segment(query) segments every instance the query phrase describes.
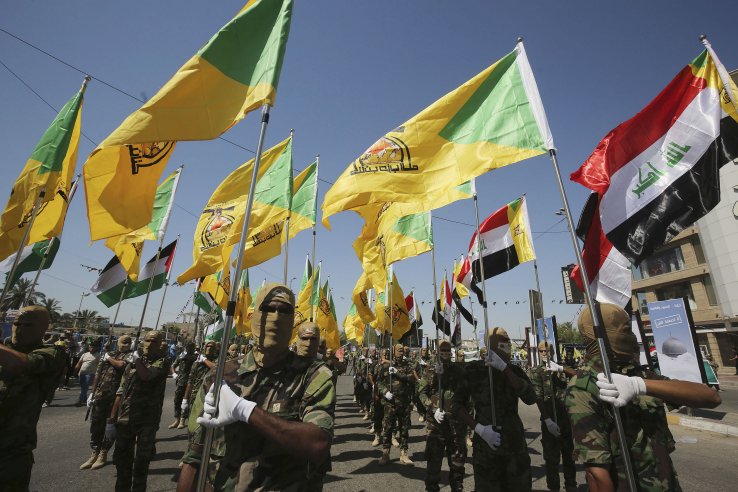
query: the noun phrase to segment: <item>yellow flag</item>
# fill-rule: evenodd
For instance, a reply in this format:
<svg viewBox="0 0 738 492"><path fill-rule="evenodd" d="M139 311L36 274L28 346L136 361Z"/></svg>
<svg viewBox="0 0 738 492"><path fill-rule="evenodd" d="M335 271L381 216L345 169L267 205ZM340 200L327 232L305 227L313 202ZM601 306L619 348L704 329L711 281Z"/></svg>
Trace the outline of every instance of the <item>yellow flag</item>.
<svg viewBox="0 0 738 492"><path fill-rule="evenodd" d="M358 346L363 344L365 325L358 313L355 305L352 304L346 317L344 320L343 325L347 340L354 340Z"/></svg>
<svg viewBox="0 0 738 492"><path fill-rule="evenodd" d="M44 195L26 244L32 244L60 235L62 230L75 170L81 123L81 111L86 84L86 80L81 89L64 106L42 136L15 182L6 206L0 217L0 261L17 252L37 201L42 190Z"/></svg>
<svg viewBox="0 0 738 492"><path fill-rule="evenodd" d="M343 210L351 210L380 201L418 203L426 211L437 207L433 204L454 187L488 171L547 152L553 145L545 114L523 46L520 42L513 51L463 85L449 93L377 141L349 165L325 196L323 206L323 223L328 225L328 217Z"/></svg>
<svg viewBox="0 0 738 492"><path fill-rule="evenodd" d="M320 301L316 311L317 315L315 321L321 333L321 338L325 338L327 348L332 348L335 352L340 346L340 339L337 320L335 315L335 311L328 287L327 281L320 290Z"/></svg>
<svg viewBox="0 0 738 492"><path fill-rule="evenodd" d="M131 115L94 150L83 168L92 241L123 234L143 227L149 222L156 186L177 141L186 140L206 140L216 138L252 111L265 104L273 105L291 22L292 0L251 0L193 56L188 60L156 94Z"/></svg>
<svg viewBox="0 0 738 492"><path fill-rule="evenodd" d="M229 299L231 290L230 273L230 269L229 268L211 275L205 276L199 286L199 291L209 293L215 301L222 309L226 309Z"/></svg>
<svg viewBox="0 0 738 492"><path fill-rule="evenodd" d="M393 274L393 280L391 284L392 293L391 302L391 308L388 302L384 307L384 313L385 317L384 326L385 330L389 332L390 326L389 317L392 316L392 339L398 340L411 329L411 325L405 301L405 296L402 289L399 284L396 275ZM390 300L389 296L386 296L386 301Z"/></svg>
<svg viewBox="0 0 738 492"><path fill-rule="evenodd" d="M297 298L297 303L295 311L295 322L294 326L296 327L304 321L310 320L312 307L313 321L315 318L315 312L320 301L319 283L320 271L320 266L313 269L308 258L306 260L306 266L301 285L301 289ZM293 335L296 336L296 329Z"/></svg>
<svg viewBox="0 0 738 492"><path fill-rule="evenodd" d="M464 264L464 255L462 255L459 262L454 261L453 275L454 283L453 287L458 294L460 299L466 298L469 294L467 287L460 282L458 282L459 275Z"/></svg>
<svg viewBox="0 0 738 492"><path fill-rule="evenodd" d="M352 295L352 300L353 304L356 309L358 314L364 323L371 323L375 320L375 316L369 304L367 293L368 290L372 288L372 285L368 277L363 271L353 290Z"/></svg>
<svg viewBox="0 0 738 492"><path fill-rule="evenodd" d="M253 299L251 295L249 284L248 270L243 270L239 287L236 307L236 311L234 317L234 322L236 329L236 333L239 335L246 335L251 333L251 318L253 315L253 309L252 305ZM249 316L249 311L251 309L251 316Z"/></svg>
<svg viewBox="0 0 738 492"><path fill-rule="evenodd" d="M233 246L239 242L245 213L254 162L253 158L236 169L219 185L210 198L198 221L193 240L193 265L183 273L178 276L177 281L180 285L195 278L210 275L228 266ZM262 154L257 179L261 178L282 155L292 140L288 138ZM252 236L254 229L250 225L249 232Z"/></svg>

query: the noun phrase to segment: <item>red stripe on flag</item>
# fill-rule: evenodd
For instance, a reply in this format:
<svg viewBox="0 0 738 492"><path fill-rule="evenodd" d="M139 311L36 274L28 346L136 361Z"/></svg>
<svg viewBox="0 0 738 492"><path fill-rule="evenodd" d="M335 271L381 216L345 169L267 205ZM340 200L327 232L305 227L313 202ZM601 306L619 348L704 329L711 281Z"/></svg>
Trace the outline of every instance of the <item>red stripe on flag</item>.
<svg viewBox="0 0 738 492"><path fill-rule="evenodd" d="M509 227L508 213L508 205L506 205L496 211L483 221L480 227L481 234L484 234L494 229L505 226ZM475 230L469 245L468 252L472 252L472 248L474 248L477 233ZM472 253L476 254L476 250Z"/></svg>
<svg viewBox="0 0 738 492"><path fill-rule="evenodd" d="M693 74L692 68L689 64L640 112L611 131L600 142L590 156L577 171L571 174L570 179L602 195L607 191L610 183L610 177L629 162L639 155L667 132L694 98L706 87L706 80Z"/></svg>

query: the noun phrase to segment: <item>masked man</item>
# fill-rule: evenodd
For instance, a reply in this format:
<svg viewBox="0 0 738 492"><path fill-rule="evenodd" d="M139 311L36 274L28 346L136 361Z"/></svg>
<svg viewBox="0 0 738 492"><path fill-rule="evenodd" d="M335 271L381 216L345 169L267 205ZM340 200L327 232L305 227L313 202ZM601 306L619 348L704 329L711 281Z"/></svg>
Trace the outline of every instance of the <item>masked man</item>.
<svg viewBox="0 0 738 492"><path fill-rule="evenodd" d="M323 361L326 365L331 371L333 376L332 376L334 387L337 383L338 375L345 373L345 366L335 355L333 349L328 348L326 351L326 355Z"/></svg>
<svg viewBox="0 0 738 492"><path fill-rule="evenodd" d="M569 420L564 403L564 395L568 381L565 374L548 370L549 367L560 367L551 360L553 353L553 348L550 343L543 341L538 344L539 359L545 364L534 367L530 372L530 378L536 394L536 400L541 416L541 438L546 469L546 480L548 489L557 492L560 488L559 463L563 461L563 469L565 481L565 488L567 492L577 491L575 463L573 457L573 445Z"/></svg>
<svg viewBox="0 0 738 492"><path fill-rule="evenodd" d="M630 457L638 489L643 492L681 490L670 454L676 447L667 423L664 403L677 406L683 405L694 408L715 408L722 400L716 391L703 384L669 379L639 367L639 347L635 336L632 332L630 316L618 306L603 303L599 305L613 381L611 384L603 374L600 352L594 333L593 313L586 306L577 321L586 346L585 361L570 381L565 400L571 423L575 458L584 463L587 483L590 491L611 490L624 491L629 489L612 412L614 406L620 409L624 429L630 452Z"/></svg>
<svg viewBox="0 0 738 492"><path fill-rule="evenodd" d="M402 344L395 344L393 351L393 357L391 361L386 361L378 368L377 381L379 388L379 393L384 409L384 416L382 424L383 446L383 454L378 464L384 465L389 463L393 429L395 422L399 435L400 463L408 465L414 465L408 454L408 437L410 426L410 407L415 381L413 370L409 362L404 359L404 352Z"/></svg>
<svg viewBox="0 0 738 492"><path fill-rule="evenodd" d="M222 454L211 457L208 478L214 490L232 490L237 480L240 465L251 458L257 461L246 490L275 490L296 491L322 489L321 468L329 457L334 423L335 393L330 371L319 361L299 356L288 349L294 323L294 295L285 285L267 284L259 292L254 301L255 310L252 320L252 330L255 346L239 366L230 362L224 366L225 378L216 409L212 385L206 396L201 390L204 401L204 414L198 420L202 427L222 428L223 444L214 442L213 449L220 448ZM192 446L186 455L178 490L191 490L203 450Z"/></svg>
<svg viewBox="0 0 738 492"><path fill-rule="evenodd" d="M489 349L485 361L475 361L466 365L464 377L453 397L452 411L463 422L474 430L473 449L474 491L530 491L532 486L529 454L524 433L524 427L518 413L518 399L529 405L535 404L536 398L532 385L524 371L517 366L509 364L511 353L511 340L503 328L494 328L487 341ZM472 418L466 407L471 397L476 415ZM489 388L493 388L492 396Z"/></svg>
<svg viewBox="0 0 738 492"><path fill-rule="evenodd" d="M220 351L220 343L211 340L205 343L202 353L197 358L191 368L187 378L188 382L184 394L182 402L182 407L185 411L189 411L190 401L197 395L201 388L205 377L211 369L215 367L217 358ZM188 426L191 433L197 427L196 418L201 414L202 408L200 407L194 413L190 413Z"/></svg>
<svg viewBox="0 0 738 492"><path fill-rule="evenodd" d="M371 393L369 389L368 368L367 362L368 354L368 347L362 347L360 354L356 357L355 374L355 391L359 405L363 414L363 420L369 420L370 416Z"/></svg>
<svg viewBox="0 0 738 492"><path fill-rule="evenodd" d="M105 436L108 440L116 439L114 457L117 473L115 491L145 491L150 461L154 457L156 433L159 426L166 384L169 368L164 359L165 354L162 345L163 333L159 331L148 331L143 339L141 353L133 352L123 374L106 427Z"/></svg>
<svg viewBox="0 0 738 492"><path fill-rule="evenodd" d="M21 310L13 325L11 343L7 345L0 345L0 483L8 490L28 490L33 462L33 452L37 443L36 427L44 401L51 388L57 383L66 361L61 349L52 346L44 347L42 342L44 334L49 326L49 315L47 310L40 306L29 306Z"/></svg>
<svg viewBox="0 0 738 492"><path fill-rule="evenodd" d="M464 375L461 365L451 363L451 344L445 340L439 343L440 366L432 365L425 373L418 386L419 397L426 411L426 445L425 454L427 465L425 485L428 492L438 492L443 458L446 457L449 467L449 482L452 491L463 491L464 465L466 457L465 434L466 426L458 420L451 409L451 405L455 389L460 385Z"/></svg>
<svg viewBox="0 0 738 492"><path fill-rule="evenodd" d="M227 360L235 360L239 359L240 355L240 350L238 345L236 344L231 344L228 348L228 353Z"/></svg>
<svg viewBox="0 0 738 492"><path fill-rule="evenodd" d="M90 458L80 466L80 469L99 469L105 465L108 452L114 441L105 439L105 430L107 418L110 414L122 376L131 354L132 337L126 335L119 338L117 351L106 351L101 358L95 376L87 403L90 408L90 444L92 451Z"/></svg>
<svg viewBox="0 0 738 492"><path fill-rule="evenodd" d="M298 356L305 357L311 359L315 359L318 352L318 345L320 341L320 332L318 326L314 323L309 321L305 321L298 326L298 333L297 348L296 352Z"/></svg>
<svg viewBox="0 0 738 492"><path fill-rule="evenodd" d="M185 428L188 417L188 407L183 412L182 405L186 391L189 373L193 365L198 357L195 353L195 344L192 342L188 342L184 350L172 365L172 369L177 375L175 379L176 388L174 398L174 421L168 427L169 429L176 428Z"/></svg>

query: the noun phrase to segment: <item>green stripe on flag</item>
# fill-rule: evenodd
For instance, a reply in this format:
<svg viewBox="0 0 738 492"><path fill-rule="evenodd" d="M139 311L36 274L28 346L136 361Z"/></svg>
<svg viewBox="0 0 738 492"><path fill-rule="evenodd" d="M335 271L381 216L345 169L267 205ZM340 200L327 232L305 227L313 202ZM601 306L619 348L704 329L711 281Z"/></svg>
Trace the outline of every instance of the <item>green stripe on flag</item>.
<svg viewBox="0 0 738 492"><path fill-rule="evenodd" d="M307 218L314 224L316 220L316 216L317 204L315 190L317 183L317 163L314 162L299 174L294 183L294 194L292 200L292 213L301 215Z"/></svg>
<svg viewBox="0 0 738 492"><path fill-rule="evenodd" d="M290 208L292 193L292 139L290 138L288 143L277 159L257 182L255 188L254 197L254 201L262 204L269 205L286 209Z"/></svg>
<svg viewBox="0 0 738 492"><path fill-rule="evenodd" d="M403 235L407 236L416 240L426 242L432 245L433 242L432 237L430 223L430 212L422 212L402 217L397 221L393 227L393 230Z"/></svg>
<svg viewBox="0 0 738 492"><path fill-rule="evenodd" d="M83 96L83 92L78 92L63 107L39 141L29 158L42 164L38 170L38 174L43 174L51 172L61 172L63 163L71 141L74 126L77 120L77 116L81 107Z"/></svg>

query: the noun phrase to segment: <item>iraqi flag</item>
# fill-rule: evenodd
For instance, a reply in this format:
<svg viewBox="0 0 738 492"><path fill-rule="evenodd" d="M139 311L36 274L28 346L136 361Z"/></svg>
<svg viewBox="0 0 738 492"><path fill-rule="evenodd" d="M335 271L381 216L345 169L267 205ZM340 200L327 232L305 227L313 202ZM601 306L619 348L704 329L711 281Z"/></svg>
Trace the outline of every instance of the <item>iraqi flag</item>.
<svg viewBox="0 0 738 492"><path fill-rule="evenodd" d="M599 222L604 238L592 239L600 257L609 257L607 242L611 243L627 260L636 265L712 209L720 200L719 168L738 156L738 117L735 106L736 86L709 47L680 72L658 96L634 117L615 128L602 140L581 167L570 178L599 194L598 216L592 220L592 228ZM598 272L588 270L589 276L596 276Z"/></svg>
<svg viewBox="0 0 738 492"><path fill-rule="evenodd" d="M439 299L437 299L432 318L439 330L450 336L452 327L455 327L455 322L453 314L453 299L446 279L445 278L441 288Z"/></svg>
<svg viewBox="0 0 738 492"><path fill-rule="evenodd" d="M406 295L405 302L407 311L411 325L411 330L416 330L420 328L423 324L422 317L419 310L416 309L417 306L413 291L407 297Z"/></svg>
<svg viewBox="0 0 738 492"><path fill-rule="evenodd" d="M510 270L520 264L535 259L535 253L530 228L525 198L521 197L509 203L493 213L480 225L481 251L481 262L477 241L477 233L475 232L470 242L467 258L459 273L457 281L470 288L481 295L475 284L482 280L482 266L485 280Z"/></svg>

